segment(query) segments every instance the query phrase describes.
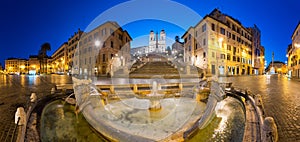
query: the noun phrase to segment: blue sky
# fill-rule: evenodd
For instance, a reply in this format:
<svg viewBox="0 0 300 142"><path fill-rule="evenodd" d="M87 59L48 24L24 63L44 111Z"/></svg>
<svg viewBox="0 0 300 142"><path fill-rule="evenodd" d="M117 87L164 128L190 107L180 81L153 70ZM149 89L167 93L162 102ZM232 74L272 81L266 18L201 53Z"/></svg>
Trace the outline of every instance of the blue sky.
<svg viewBox="0 0 300 142"><path fill-rule="evenodd" d="M84 30L97 16L124 1L116 0L87 0L89 1L76 0L10 0L6 1L1 1L0 10L0 25L1 29L0 36L0 63L4 66L4 60L9 57L28 58L30 55L37 54L41 44L48 41L51 45L52 49L48 54L49 56L79 28ZM286 61L286 48L291 42L291 36L300 19L300 10L298 7L300 4L299 0L243 0L235 1L237 0L178 0L177 2L194 11L202 17L211 12L214 8L218 8L223 12L241 21L244 26L249 27L255 24L260 28L262 44L265 48L266 52L266 60L270 63L273 50L275 53L275 60ZM181 36L185 29L179 26L164 22L160 22L156 20L142 20L126 24L124 27L133 38L140 39L149 34L150 30L159 31L162 29L166 30L168 38L173 39L175 35ZM151 5L142 5L141 9L157 11L153 5L165 6L166 12L174 7L162 4L157 0ZM188 16L180 15L182 14L170 15L174 18L189 18ZM137 15L143 15L143 11L135 13ZM195 23L186 20L187 23ZM143 43L133 43L138 45ZM201 19L194 19L198 21ZM125 10L123 13L126 14Z"/></svg>

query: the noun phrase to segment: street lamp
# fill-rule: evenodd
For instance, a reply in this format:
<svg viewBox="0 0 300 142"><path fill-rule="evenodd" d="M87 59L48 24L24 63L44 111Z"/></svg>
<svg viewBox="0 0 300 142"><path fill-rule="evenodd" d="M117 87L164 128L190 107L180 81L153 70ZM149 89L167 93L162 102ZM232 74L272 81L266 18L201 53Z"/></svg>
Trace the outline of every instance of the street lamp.
<svg viewBox="0 0 300 142"><path fill-rule="evenodd" d="M100 46L100 43L102 43L98 40L95 41L95 45L96 47Z"/></svg>

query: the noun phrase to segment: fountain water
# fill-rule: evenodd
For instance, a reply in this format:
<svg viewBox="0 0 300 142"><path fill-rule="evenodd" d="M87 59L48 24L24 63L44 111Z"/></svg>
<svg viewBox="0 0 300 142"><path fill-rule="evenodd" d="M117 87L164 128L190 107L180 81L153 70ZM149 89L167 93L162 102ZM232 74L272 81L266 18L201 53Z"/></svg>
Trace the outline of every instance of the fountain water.
<svg viewBox="0 0 300 142"><path fill-rule="evenodd" d="M152 86L152 92L151 94L147 96L147 100L148 98L150 102L149 109L151 111L156 111L161 109L161 101L160 103L161 99L165 96L162 94L158 94L157 90L158 92L158 89L157 82L155 81L153 81Z"/></svg>
<svg viewBox="0 0 300 142"><path fill-rule="evenodd" d="M75 105L76 104L76 100L73 98L69 98L75 94L73 93L69 95L65 100L65 102L70 103L68 104Z"/></svg>

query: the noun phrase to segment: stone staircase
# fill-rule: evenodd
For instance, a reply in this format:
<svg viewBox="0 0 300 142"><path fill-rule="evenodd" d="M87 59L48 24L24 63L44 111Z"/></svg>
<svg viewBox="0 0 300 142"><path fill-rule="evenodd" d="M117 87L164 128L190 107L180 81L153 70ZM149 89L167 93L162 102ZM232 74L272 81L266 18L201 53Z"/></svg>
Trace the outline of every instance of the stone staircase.
<svg viewBox="0 0 300 142"><path fill-rule="evenodd" d="M177 78L181 75L179 75L179 71L171 65L171 63L160 61L156 61L158 62L148 62L143 66L137 69L130 73L130 77L135 78L150 78L156 76L160 76L166 78Z"/></svg>

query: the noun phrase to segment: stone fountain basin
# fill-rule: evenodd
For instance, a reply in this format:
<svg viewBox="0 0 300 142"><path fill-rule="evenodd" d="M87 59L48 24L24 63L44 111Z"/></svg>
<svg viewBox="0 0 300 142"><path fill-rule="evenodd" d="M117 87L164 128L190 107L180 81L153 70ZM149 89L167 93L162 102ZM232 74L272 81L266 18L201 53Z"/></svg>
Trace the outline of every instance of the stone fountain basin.
<svg viewBox="0 0 300 142"><path fill-rule="evenodd" d="M89 104L83 108L82 112L88 122L99 132L109 138L113 140L132 141L150 141L171 140L175 140L182 139L183 133L191 127L196 121L200 119L206 107L205 103L195 101L195 99L189 98L168 98L160 100L162 108L160 111L153 112L148 110L150 103L149 99L140 99L134 98L126 99L116 102L105 105L101 104L100 101L95 101L95 98L90 97L91 100Z"/></svg>

